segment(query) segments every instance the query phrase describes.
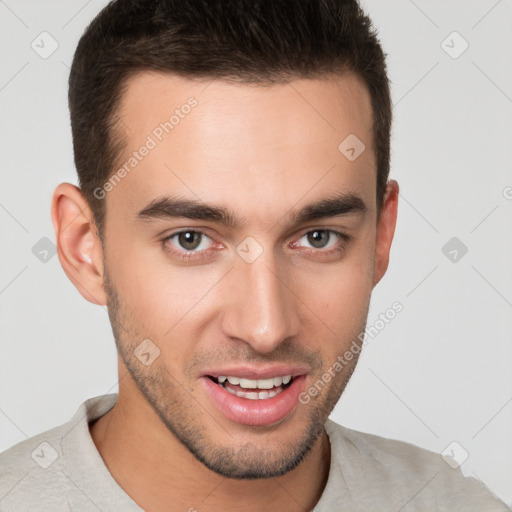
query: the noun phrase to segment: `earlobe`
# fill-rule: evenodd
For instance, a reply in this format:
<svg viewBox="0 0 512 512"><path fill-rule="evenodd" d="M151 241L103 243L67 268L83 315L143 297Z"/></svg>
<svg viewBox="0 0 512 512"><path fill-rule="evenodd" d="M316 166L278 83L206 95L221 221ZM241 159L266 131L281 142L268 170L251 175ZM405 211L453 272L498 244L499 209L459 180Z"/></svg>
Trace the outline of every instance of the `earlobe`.
<svg viewBox="0 0 512 512"><path fill-rule="evenodd" d="M390 180L388 183L382 205L381 213L377 221L375 253L374 278L373 286L375 286L383 277L388 267L390 250L396 226L399 189L398 183L394 180Z"/></svg>
<svg viewBox="0 0 512 512"><path fill-rule="evenodd" d="M55 190L52 201L52 218L56 240L59 260L67 276L86 300L99 305L106 305L107 299L103 285L103 251L91 210L79 188L69 183L62 183Z"/></svg>

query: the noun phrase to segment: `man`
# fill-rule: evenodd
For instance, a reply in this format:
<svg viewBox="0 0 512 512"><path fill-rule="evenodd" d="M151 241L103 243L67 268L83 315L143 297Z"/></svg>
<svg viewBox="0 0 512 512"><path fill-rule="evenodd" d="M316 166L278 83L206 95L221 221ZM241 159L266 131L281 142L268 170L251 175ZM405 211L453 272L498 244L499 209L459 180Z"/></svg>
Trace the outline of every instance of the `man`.
<svg viewBox="0 0 512 512"><path fill-rule="evenodd" d="M349 430L327 420L357 364L372 291L386 271L397 216L398 184L388 179L391 106L384 56L368 19L354 1L236 1L118 0L108 5L89 26L78 45L70 75L69 99L79 188L65 182L56 188L52 209L60 263L83 297L97 305L107 305L119 356L119 393L86 400L70 422L17 445L3 453L2 510L293 511L508 510L475 479L465 479L435 454L407 444Z"/></svg>

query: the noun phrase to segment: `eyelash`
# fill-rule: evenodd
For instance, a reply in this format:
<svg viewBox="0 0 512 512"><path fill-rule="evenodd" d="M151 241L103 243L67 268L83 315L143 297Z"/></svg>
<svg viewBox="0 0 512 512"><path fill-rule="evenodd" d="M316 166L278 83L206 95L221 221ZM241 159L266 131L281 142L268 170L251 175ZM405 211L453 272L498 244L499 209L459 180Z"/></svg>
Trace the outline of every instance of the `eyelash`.
<svg viewBox="0 0 512 512"><path fill-rule="evenodd" d="M188 261L195 261L198 259L204 258L207 253L211 251L215 251L215 249L204 249L198 252L186 252L186 250L181 251L176 249L169 244L167 242L181 234L186 233L197 233L203 236L212 239L203 232L191 229L176 232L163 238L161 241L164 250L177 257L180 259ZM327 257L337 253L342 253L346 250L348 242L350 241L352 237L332 229L322 228L324 229L314 229L307 231L300 236L299 240L305 236L316 231L324 231L339 238L339 243L334 247L328 250L308 248L308 247L302 249L302 252L322 257ZM297 242L293 242L295 245Z"/></svg>

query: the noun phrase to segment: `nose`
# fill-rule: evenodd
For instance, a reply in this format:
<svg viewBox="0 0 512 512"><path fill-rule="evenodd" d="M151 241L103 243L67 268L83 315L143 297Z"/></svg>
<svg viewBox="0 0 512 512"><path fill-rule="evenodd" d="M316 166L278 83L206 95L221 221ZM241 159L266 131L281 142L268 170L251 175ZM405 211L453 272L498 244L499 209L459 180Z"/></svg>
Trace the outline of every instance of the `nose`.
<svg viewBox="0 0 512 512"><path fill-rule="evenodd" d="M280 274L273 257L266 257L262 256L250 264L239 258L229 276L229 282L223 284L228 287L226 291L230 298L224 310L222 320L222 329L226 336L244 341L252 346L254 350L263 353L270 353L281 343L287 339L297 335L299 331L298 300L290 288L284 274Z"/></svg>

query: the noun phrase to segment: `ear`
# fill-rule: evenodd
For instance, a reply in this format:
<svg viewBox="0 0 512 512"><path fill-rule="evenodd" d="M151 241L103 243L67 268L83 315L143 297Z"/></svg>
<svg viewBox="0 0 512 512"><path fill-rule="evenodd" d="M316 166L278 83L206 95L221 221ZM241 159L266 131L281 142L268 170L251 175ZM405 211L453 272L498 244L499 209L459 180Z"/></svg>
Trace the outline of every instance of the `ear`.
<svg viewBox="0 0 512 512"><path fill-rule="evenodd" d="M390 250L396 226L399 189L398 183L394 180L390 180L387 185L379 218L377 220L376 242L375 253L374 276L373 286L375 286L383 277L388 267Z"/></svg>
<svg viewBox="0 0 512 512"><path fill-rule="evenodd" d="M107 299L103 284L103 250L90 207L78 187L68 183L61 183L54 191L52 202L52 219L56 237L58 256L65 273L85 299L95 304L106 305Z"/></svg>

